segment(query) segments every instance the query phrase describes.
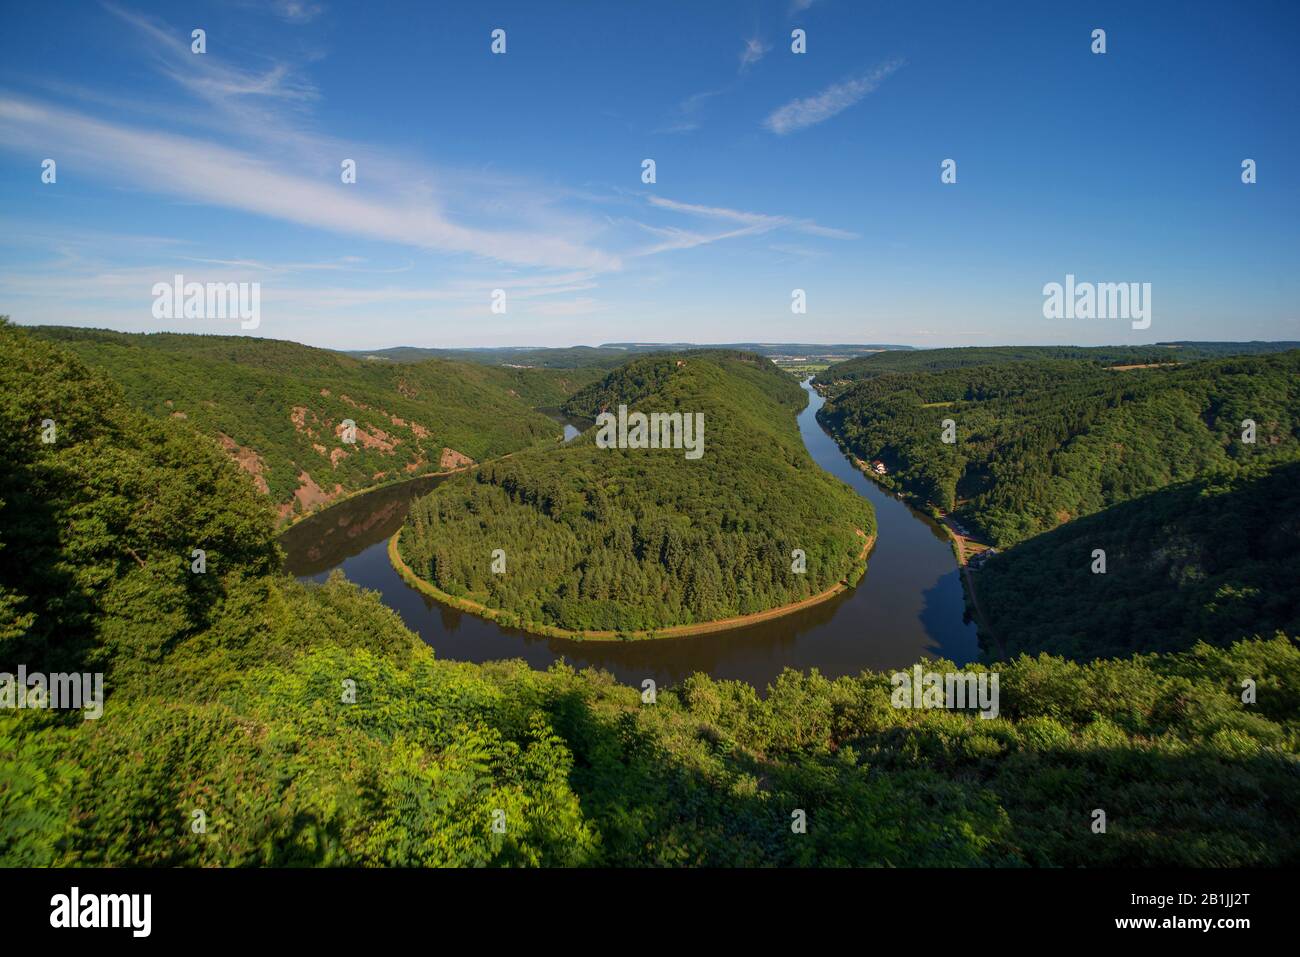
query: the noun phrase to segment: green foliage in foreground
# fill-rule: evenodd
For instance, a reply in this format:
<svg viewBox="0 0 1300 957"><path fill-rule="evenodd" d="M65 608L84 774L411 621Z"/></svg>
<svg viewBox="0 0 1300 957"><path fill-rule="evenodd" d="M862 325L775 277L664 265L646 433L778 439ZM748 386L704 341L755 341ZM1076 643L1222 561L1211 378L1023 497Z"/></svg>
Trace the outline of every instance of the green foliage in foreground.
<svg viewBox="0 0 1300 957"><path fill-rule="evenodd" d="M480 666L435 661L377 600L340 580L312 588L272 579L237 600L230 619L172 655L151 682L116 688L101 721L52 721L39 711L0 714L0 862L9 865L672 865L1105 866L1293 864L1300 860L1296 756L1300 655L1286 639L1085 666L1043 656L999 666L1002 717L894 709L884 674L834 680L786 671L763 699L745 684L695 676L651 705L607 676L563 668L538 673L517 662ZM1236 692L1242 675L1260 679L1260 705L1243 707ZM1091 833L1092 809L1107 810L1108 833ZM357 682L357 704L339 703L344 678ZM807 813L807 834L790 830L795 808ZM194 810L205 812L206 834L191 831ZM505 811L506 833L491 830L496 811ZM250 631L258 635L256 649L240 643Z"/></svg>
<svg viewBox="0 0 1300 957"><path fill-rule="evenodd" d="M1211 475L1161 490L1067 524L1021 544L978 571L976 581L982 607L1008 653L1044 651L1080 659L1154 651L1185 650L1199 640L1221 645L1262 632L1300 633L1300 461L1272 467L1258 465L1223 475ZM1105 574L1093 572L1095 549L1105 552Z"/></svg>
<svg viewBox="0 0 1300 957"><path fill-rule="evenodd" d="M1084 665L1042 655L999 665L1001 717L892 708L886 674L836 679L786 671L763 697L746 685L696 675L652 704L600 673L441 662L374 596L336 578L306 587L266 567L275 550L269 513L230 464L189 431L153 422L127 407L118 391L65 354L0 325L0 427L11 451L0 472L0 671L90 663L107 670L105 716L95 722L65 712L0 710L0 865L211 865L1239 865L1300 863L1300 649L1287 637ZM206 576L172 576L172 553L210 534L226 541ZM140 500L137 472L205 493L202 514L192 516L178 493L155 504ZM47 404L54 401L74 447L40 445L35 438ZM59 604L58 583L97 582L76 604ZM1245 706L1238 695L1244 677L1258 682L1258 703ZM42 507L13 497L31 482L42 492ZM1091 833L1093 808L1107 811L1107 834ZM790 831L795 808L807 812L807 834ZM86 649L60 639L85 631L97 639ZM356 684L356 704L341 701L348 680ZM492 831L496 811L504 811L505 834Z"/></svg>
<svg viewBox="0 0 1300 957"><path fill-rule="evenodd" d="M561 428L533 408L561 405L567 396L596 377L597 372L499 368L434 359L410 364L371 362L290 342L245 337L168 334L131 334L61 327L37 327L31 333L65 347L118 382L133 405L158 418L180 418L210 438L224 441L231 455L242 447L245 461L259 472L271 500L290 515L324 499L314 492L303 504L294 493L311 482L327 497L358 490L382 481L441 470L444 447L478 461L559 436ZM345 418L357 423L357 443L345 445L339 436Z"/></svg>
<svg viewBox="0 0 1300 957"><path fill-rule="evenodd" d="M882 458L890 469L888 483L924 502L955 513L1000 546L1014 544L1065 522L1196 476L1258 463L1280 463L1300 458L1300 350L1271 355L1205 361L1175 368L1111 371L1087 361L1037 361L926 373L891 374L863 381L833 396L820 411L821 419L852 452L865 459ZM1241 442L1244 419L1257 423L1256 443ZM942 420L956 423L956 443L941 442Z"/></svg>
<svg viewBox="0 0 1300 957"><path fill-rule="evenodd" d="M764 358L740 353L709 351L635 360L575 395L564 410L592 418L599 410L625 404L630 411L700 413L704 416L704 454L697 460L686 459L683 449L603 449L596 446L594 429L562 449L530 450L445 483L413 505L399 543L402 556L415 573L448 593L506 612L513 622L574 630L641 631L750 614L808 598L861 571L865 536L875 534L870 503L813 464L799 436L794 414L807 400L795 381ZM494 573L490 562L495 549L505 551L506 573ZM793 550L805 551L806 573L792 571Z"/></svg>

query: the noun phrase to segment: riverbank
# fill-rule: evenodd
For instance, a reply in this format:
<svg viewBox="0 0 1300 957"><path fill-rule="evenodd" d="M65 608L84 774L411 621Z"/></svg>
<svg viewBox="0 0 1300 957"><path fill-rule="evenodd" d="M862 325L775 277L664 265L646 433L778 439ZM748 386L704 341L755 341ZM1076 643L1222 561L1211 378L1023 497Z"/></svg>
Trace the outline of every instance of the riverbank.
<svg viewBox="0 0 1300 957"><path fill-rule="evenodd" d="M854 532L865 540L858 559L859 565L849 576L822 592L796 602L748 615L659 629L625 632L592 630L576 631L543 625L512 625L523 631L539 636L584 641L654 640L695 636L732 630L786 616L823 602L855 586L865 574L867 557L876 540L874 535L868 536L859 528ZM470 600L450 595L415 574L400 555L398 545L401 529L389 539L387 550L389 562L407 584L443 604L503 624L513 615Z"/></svg>
<svg viewBox="0 0 1300 957"><path fill-rule="evenodd" d="M854 467L884 493L892 496L909 507L929 516L943 529L952 547L963 584L964 600L980 634L986 636L995 645L1001 659L1006 659L1006 648L984 613L976 589L969 558L988 547L982 542L979 549L969 549L968 544L974 540L957 531L951 517L929 503L918 503L908 496L881 482L870 465L845 447L836 435L828 430L835 443Z"/></svg>
<svg viewBox="0 0 1300 957"><path fill-rule="evenodd" d="M327 501L309 511L293 515L290 520L276 527L275 534L278 536L305 520L315 517L334 507L357 497L418 480L445 477L469 471L478 467L483 463L472 463L455 469L404 475L393 479L351 491Z"/></svg>
<svg viewBox="0 0 1300 957"><path fill-rule="evenodd" d="M665 688L701 671L719 679L744 681L761 694L788 668L803 672L815 669L828 678L905 668L927 656L940 655L961 665L981 659L975 626L966 614L966 598L947 538L928 519L865 479L815 419L822 398L805 384L810 401L798 417L800 435L815 463L868 499L876 513L875 539L868 553L870 571L853 586L831 599L762 622L679 641L633 640L577 640L533 634L435 600L401 575L389 557L389 541L405 521L407 505L441 479L398 483L371 496L361 495L296 525L281 539L290 575L322 584L337 570L353 583L372 591L443 659L480 663L520 658L541 671L561 660L576 668L598 668L635 687L649 677Z"/></svg>

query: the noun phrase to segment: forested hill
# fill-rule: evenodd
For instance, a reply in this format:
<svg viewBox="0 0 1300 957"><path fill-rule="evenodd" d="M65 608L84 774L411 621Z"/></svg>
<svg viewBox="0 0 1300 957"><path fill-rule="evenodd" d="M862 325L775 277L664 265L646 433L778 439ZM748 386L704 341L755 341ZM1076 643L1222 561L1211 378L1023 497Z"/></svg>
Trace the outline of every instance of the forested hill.
<svg viewBox="0 0 1300 957"><path fill-rule="evenodd" d="M934 372L943 370L1046 360L1086 360L1106 366L1182 363L1238 355L1252 355L1286 351L1300 348L1300 342L1173 342L1142 346L1022 346L964 347L885 352L856 358L832 365L817 376L815 382L820 388L836 388L848 383L896 372Z"/></svg>
<svg viewBox="0 0 1300 957"><path fill-rule="evenodd" d="M559 426L533 408L560 405L568 394L596 377L595 371L498 368L437 360L402 365L362 361L342 354L284 341L239 337L168 334L131 334L60 327L37 327L31 333L67 348L120 384L133 405L156 417L183 420L216 442L249 473L255 486L277 506L281 519L308 511L344 494L388 480L444 470L509 452L560 435ZM342 441L345 419L356 423L355 443Z"/></svg>
<svg viewBox="0 0 1300 957"><path fill-rule="evenodd" d="M1174 485L1105 509L1024 542L978 570L976 580L981 606L1007 654L1047 652L1082 660L1150 651L1183 651L1201 641L1222 646L1253 635L1300 634L1300 460L1278 465L1255 465Z"/></svg>
<svg viewBox="0 0 1300 957"><path fill-rule="evenodd" d="M859 458L883 460L889 473L883 482L939 509L951 512L999 545L1009 545L1107 507L1205 473L1258 463L1279 463L1300 458L1300 352L1204 361L1176 367L1112 370L1081 361L1037 361L919 373L898 373L861 381L831 397L821 411L823 421ZM955 442L943 442L944 420L951 420ZM1249 421L1254 422L1254 442L1244 441Z"/></svg>
<svg viewBox="0 0 1300 957"><path fill-rule="evenodd" d="M656 354L630 361L570 396L563 406L563 411L572 417L594 419L599 412L615 408L620 403L632 406L664 388L692 358L701 358L710 363L722 365L730 376L743 381L768 399L796 413L806 405L806 396L793 377L780 371L769 361L761 360L753 354L732 350L709 349L673 354ZM690 377L679 377L679 383Z"/></svg>
<svg viewBox="0 0 1300 957"><path fill-rule="evenodd" d="M651 703L606 675L558 666L537 673L518 661L479 666L438 660L375 595L336 578L308 586L279 573L269 505L214 446L181 423L150 418L128 406L119 389L66 351L0 322L0 439L0 670L84 668L105 671L103 715L0 707L0 866L991 866L1092 866L1293 865L1300 860L1300 784L1294 771L1300 730L1300 653L1285 639L1081 666L1046 656L1001 664L999 717L989 721L964 711L895 709L885 673L835 679L786 671L763 698L750 686L697 674ZM1241 702L1242 677L1258 681L1258 703ZM1107 834L1093 834L1091 807L1107 810ZM193 572L193 549L207 550L206 572ZM796 809L806 814L806 834L790 828Z"/></svg>
<svg viewBox="0 0 1300 957"><path fill-rule="evenodd" d="M564 449L525 452L443 485L413 506L401 538L401 554L416 573L446 593L497 609L518 625L584 631L640 632L755 613L808 598L861 573L866 537L875 533L870 504L811 462L794 420L805 399L794 379L761 356L712 350L637 359L572 397L565 410L590 417L603 409L704 415L704 452L694 461L680 449L598 448L593 428ZM492 572L492 554L504 550L506 573ZM806 557L806 571L793 571L797 549Z"/></svg>

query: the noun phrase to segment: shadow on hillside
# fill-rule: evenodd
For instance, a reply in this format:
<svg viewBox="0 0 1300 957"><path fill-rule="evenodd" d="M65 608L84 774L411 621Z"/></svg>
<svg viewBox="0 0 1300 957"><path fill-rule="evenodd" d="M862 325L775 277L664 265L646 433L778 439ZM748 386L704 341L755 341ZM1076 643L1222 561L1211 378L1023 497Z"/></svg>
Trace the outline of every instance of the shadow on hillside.
<svg viewBox="0 0 1300 957"><path fill-rule="evenodd" d="M975 575L980 601L1011 655L1044 651L1078 660L1126 656L1135 652L1184 651L1200 639L1221 646L1246 637L1300 629L1300 461L1273 467L1256 466L1229 478L1202 478L1156 491L1073 521L1024 542L992 560ZM1105 553L1105 573L1093 572L1097 549Z"/></svg>
<svg viewBox="0 0 1300 957"><path fill-rule="evenodd" d="M22 596L16 607L4 610L6 617L0 619L0 635L10 631L0 642L0 670L13 674L18 665L25 665L28 671L45 673L92 670L87 665L94 646L93 600L78 584L64 557L61 538L63 531L51 501L57 497L52 485L78 482L78 477L36 467L29 436L7 442L9 465L0 475L0 596Z"/></svg>

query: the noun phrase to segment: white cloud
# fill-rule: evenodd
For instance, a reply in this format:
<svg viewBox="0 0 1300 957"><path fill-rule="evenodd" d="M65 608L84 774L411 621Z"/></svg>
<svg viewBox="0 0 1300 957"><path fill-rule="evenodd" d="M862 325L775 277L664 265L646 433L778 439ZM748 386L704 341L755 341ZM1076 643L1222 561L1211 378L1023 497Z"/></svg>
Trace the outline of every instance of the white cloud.
<svg viewBox="0 0 1300 957"><path fill-rule="evenodd" d="M296 23L303 23L308 22L320 14L323 8L319 4L304 2L300 0L277 0L270 6L275 14L285 20Z"/></svg>
<svg viewBox="0 0 1300 957"><path fill-rule="evenodd" d="M757 37L752 37L747 39L740 56L740 68L742 72L750 66L760 60L770 51L771 47Z"/></svg>
<svg viewBox="0 0 1300 957"><path fill-rule="evenodd" d="M170 30L145 17L122 9L112 4L105 4L106 8L136 29L149 41L148 46L168 77L198 97L225 109L249 109L248 96L275 100L302 101L317 99L318 94L315 86L300 77L286 63L274 62L263 72L243 70L229 64L214 51L196 57L190 50L189 31ZM305 10L305 4L290 5Z"/></svg>
<svg viewBox="0 0 1300 957"><path fill-rule="evenodd" d="M837 228L821 226L811 220L757 213L727 208L686 203L652 195L646 198L650 204L659 208L702 217L739 222L747 228L743 231L723 234L715 238L728 238L732 236L773 230L779 228L789 228L800 232L825 238L848 240L859 238L857 234Z"/></svg>
<svg viewBox="0 0 1300 957"><path fill-rule="evenodd" d="M804 222L796 226L801 232L826 238L830 238L848 240L860 238L859 234L837 228L821 226L811 222Z"/></svg>
<svg viewBox="0 0 1300 957"><path fill-rule="evenodd" d="M725 208L691 204L652 195L647 197L647 201L653 206L674 211L713 218L727 219L752 225L766 225L773 228L788 222L787 218Z"/></svg>
<svg viewBox="0 0 1300 957"><path fill-rule="evenodd" d="M38 149L61 159L61 172L79 166L139 188L215 206L227 207L342 234L371 238L449 253L462 253L520 265L611 270L621 267L617 257L548 231L489 230L452 222L435 203L417 196L341 185L337 169L317 174L292 172L255 155L194 138L117 125L34 102L0 96L0 146L11 150Z"/></svg>
<svg viewBox="0 0 1300 957"><path fill-rule="evenodd" d="M709 244L723 240L762 233L770 230L773 226L753 225L719 233L707 234L693 232L675 227L659 227L642 224L637 224L646 230L664 238L664 242L642 249L637 255L647 256L669 251L681 250Z"/></svg>
<svg viewBox="0 0 1300 957"><path fill-rule="evenodd" d="M669 120L665 125L652 131L655 133L684 133L696 130L702 125L700 118L704 105L711 99L728 92L729 88L725 87L720 89L698 92L681 101L674 110Z"/></svg>
<svg viewBox="0 0 1300 957"><path fill-rule="evenodd" d="M773 111L764 121L763 125L775 134L784 135L823 122L855 104L878 87L883 81L903 65L901 60L895 59L886 62L860 77L834 84L812 96L794 100Z"/></svg>

